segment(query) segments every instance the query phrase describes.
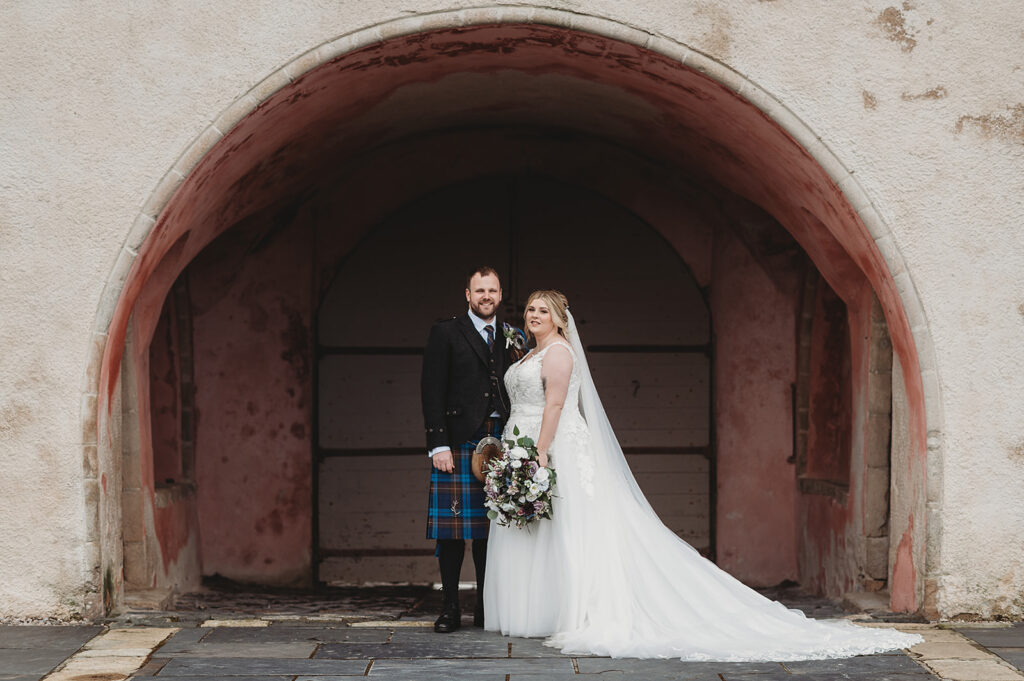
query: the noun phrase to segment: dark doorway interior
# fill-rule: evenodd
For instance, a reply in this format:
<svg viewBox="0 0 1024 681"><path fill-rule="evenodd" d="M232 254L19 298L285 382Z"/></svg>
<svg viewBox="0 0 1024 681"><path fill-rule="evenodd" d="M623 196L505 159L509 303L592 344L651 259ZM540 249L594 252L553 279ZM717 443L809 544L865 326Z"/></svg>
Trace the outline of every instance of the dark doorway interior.
<svg viewBox="0 0 1024 681"><path fill-rule="evenodd" d="M712 456L710 432L710 317L704 297L682 259L652 227L620 206L595 193L535 175L490 176L440 190L402 207L370 232L339 264L318 311L315 448L317 465L318 578L328 584L436 580L432 543L424 539L427 470L419 404L420 357L429 326L438 319L466 312L463 293L465 272L478 264L491 264L503 274L505 320L519 325L524 297L535 288L557 288L567 294L590 354L596 382L639 482L666 524L705 554L712 554Z"/></svg>

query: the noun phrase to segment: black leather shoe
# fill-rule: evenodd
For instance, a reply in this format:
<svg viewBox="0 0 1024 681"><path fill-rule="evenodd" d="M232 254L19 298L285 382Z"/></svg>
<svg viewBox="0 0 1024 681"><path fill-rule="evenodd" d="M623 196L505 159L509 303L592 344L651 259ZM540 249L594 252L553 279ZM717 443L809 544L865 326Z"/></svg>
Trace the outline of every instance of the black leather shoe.
<svg viewBox="0 0 1024 681"><path fill-rule="evenodd" d="M473 621L474 627L483 628L485 622L484 615L483 602L480 600L478 600L475 607L474 612L474 617Z"/></svg>
<svg viewBox="0 0 1024 681"><path fill-rule="evenodd" d="M461 625L461 613L457 607L452 608L446 607L434 624L434 631L440 633L450 633L459 629Z"/></svg>

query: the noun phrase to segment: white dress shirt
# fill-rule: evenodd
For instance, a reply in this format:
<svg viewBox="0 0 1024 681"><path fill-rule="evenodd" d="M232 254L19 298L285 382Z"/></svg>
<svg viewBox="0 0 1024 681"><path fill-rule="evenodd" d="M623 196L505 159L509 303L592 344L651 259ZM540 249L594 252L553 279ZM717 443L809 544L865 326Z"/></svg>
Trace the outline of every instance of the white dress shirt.
<svg viewBox="0 0 1024 681"><path fill-rule="evenodd" d="M496 314L490 321L483 319L478 316L469 308L468 313L469 317L475 328L486 343L488 339L485 327L489 324L494 331L494 344L498 342L496 322ZM427 456L432 457L436 454L445 451L450 451L450 447L446 446L441 446L430 450ZM500 413L495 412L490 415L492 417L500 417Z"/></svg>

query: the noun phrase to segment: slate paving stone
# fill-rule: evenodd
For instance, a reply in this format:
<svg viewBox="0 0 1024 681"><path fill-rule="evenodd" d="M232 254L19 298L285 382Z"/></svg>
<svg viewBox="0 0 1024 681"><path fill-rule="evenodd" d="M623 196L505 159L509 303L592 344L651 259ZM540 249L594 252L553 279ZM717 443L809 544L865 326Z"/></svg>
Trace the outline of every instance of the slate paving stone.
<svg viewBox="0 0 1024 681"><path fill-rule="evenodd" d="M507 674L496 674L492 671L477 672L471 671L449 671L443 672L443 676L438 676L436 672L413 672L409 671L387 672L376 674L370 669L370 678L376 681L504 681L509 678ZM306 681L321 681L321 679L309 679Z"/></svg>
<svg viewBox="0 0 1024 681"><path fill-rule="evenodd" d="M1015 647L1013 648L990 648L990 651L994 653L1006 661L1020 670L1024 671L1024 648Z"/></svg>
<svg viewBox="0 0 1024 681"><path fill-rule="evenodd" d="M331 675L364 675L368 662L360 660L292 659L250 658L174 658L162 669L156 678L191 676L201 677L222 676Z"/></svg>
<svg viewBox="0 0 1024 681"><path fill-rule="evenodd" d="M175 676L173 681L291 681L295 678L294 675L259 676L245 676L226 675L222 676ZM314 679L317 681L327 681L331 679L344 679L344 681L352 681L353 675L341 677L319 676L303 677L309 679ZM129 678L145 678L149 681L148 677L140 677L136 674ZM156 679L161 678L157 675Z"/></svg>
<svg viewBox="0 0 1024 681"><path fill-rule="evenodd" d="M0 649L17 648L45 648L62 649L69 648L76 650L102 631L104 627L96 626L0 626Z"/></svg>
<svg viewBox="0 0 1024 681"><path fill-rule="evenodd" d="M181 630L169 637L158 649L161 655L185 650L195 645L215 631L215 629L190 628Z"/></svg>
<svg viewBox="0 0 1024 681"><path fill-rule="evenodd" d="M1024 647L1024 622L1008 627L991 628L973 627L957 627L956 631L986 647Z"/></svg>
<svg viewBox="0 0 1024 681"><path fill-rule="evenodd" d="M39 681L41 675L11 675L3 673L0 673L0 681Z"/></svg>
<svg viewBox="0 0 1024 681"><path fill-rule="evenodd" d="M253 643L258 642L281 643L307 641L327 643L349 642L364 643L385 643L392 633L389 629L354 629L346 627L322 627L318 628L289 626L285 627L252 628L238 627L222 627L211 629L209 635L203 639L203 643Z"/></svg>
<svg viewBox="0 0 1024 681"><path fill-rule="evenodd" d="M603 673L599 675L580 675L559 673L539 674L510 674L510 681L607 681L610 679L617 681L650 681L650 677L643 675L629 674L622 672L611 671ZM720 681L716 675L708 681Z"/></svg>
<svg viewBox="0 0 1024 681"><path fill-rule="evenodd" d="M11 649L0 649L0 670L9 675L21 675L46 674L78 649L64 650L17 648Z"/></svg>
<svg viewBox="0 0 1024 681"><path fill-rule="evenodd" d="M923 670L919 673L889 673L881 672L875 671L853 672L816 673L803 675L779 674L739 674L723 673L721 678L725 681L939 681L937 677Z"/></svg>
<svg viewBox="0 0 1024 681"><path fill-rule="evenodd" d="M720 662L685 662L673 659L637 659L577 658L580 674L597 674L612 671L635 673L661 674L666 673L691 675L696 678L728 672L735 673L762 674L786 671L778 662L743 663L739 662L728 663Z"/></svg>
<svg viewBox="0 0 1024 681"><path fill-rule="evenodd" d="M332 644L324 644L316 654L315 658L337 658L356 655L359 651L369 657L396 658L421 658L425 659L446 658L508 658L508 644L500 639L483 641L453 640L446 638L434 638L422 640L393 640L388 644L365 646L350 643Z"/></svg>
<svg viewBox="0 0 1024 681"><path fill-rule="evenodd" d="M402 654L401 647L393 647L389 644L339 643L335 644L323 644L317 651L313 659L363 660L393 658L405 658L418 656Z"/></svg>
<svg viewBox="0 0 1024 681"><path fill-rule="evenodd" d="M169 662L169 658L152 657L140 668L134 672L132 676L142 678L151 677L155 675Z"/></svg>
<svg viewBox="0 0 1024 681"><path fill-rule="evenodd" d="M516 658L550 658L575 657L575 655L569 656L562 653L557 649L545 646L542 639L508 638L507 640L511 645L511 657Z"/></svg>
<svg viewBox="0 0 1024 681"><path fill-rule="evenodd" d="M198 657L215 658L254 657L284 659L309 659L319 644L315 642L291 642L207 643L196 643L172 654L176 658L194 658Z"/></svg>
<svg viewBox="0 0 1024 681"><path fill-rule="evenodd" d="M379 660L374 662L369 673L369 678L378 678L386 675L397 677L405 675L433 679L443 679L454 678L455 674L470 676L475 679L482 675L492 676L498 675L503 679L505 674L539 674L555 672L563 673L573 671L571 660L519 659L463 659L457 660L441 659L409 660Z"/></svg>
<svg viewBox="0 0 1024 681"><path fill-rule="evenodd" d="M443 640L439 642L435 640L416 641L398 640L393 640L386 646L389 657L418 658L507 658L509 650L508 643L500 639L480 641L454 640Z"/></svg>
<svg viewBox="0 0 1024 681"><path fill-rule="evenodd" d="M437 641L441 640L464 641L478 641L483 642L507 639L498 632L486 631L482 629L473 627L465 627L454 632L446 634L439 634L428 628L397 628L393 629L392 641Z"/></svg>
<svg viewBox="0 0 1024 681"><path fill-rule="evenodd" d="M823 675L858 674L862 675L879 674L914 674L927 673L920 665L905 655L899 656L863 656L826 660L818 660L782 663L794 675Z"/></svg>

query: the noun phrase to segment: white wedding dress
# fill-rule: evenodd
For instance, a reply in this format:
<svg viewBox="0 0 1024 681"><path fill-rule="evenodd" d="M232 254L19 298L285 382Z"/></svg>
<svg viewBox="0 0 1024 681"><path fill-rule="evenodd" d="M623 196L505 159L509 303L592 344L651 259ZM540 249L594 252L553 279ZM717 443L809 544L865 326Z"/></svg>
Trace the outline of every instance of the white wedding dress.
<svg viewBox="0 0 1024 681"><path fill-rule="evenodd" d="M764 597L715 566L661 523L635 482L598 397L571 314L568 344L560 342L532 352L508 369L505 379L512 405L504 437L517 426L522 434L538 439L545 400L540 371L546 354L569 351L574 361L566 400L548 456L558 475L552 518L535 521L524 530L491 524L484 595L485 628L513 636L548 637L546 644L569 654L710 661L781 661L846 657L909 647L922 641L921 637L885 628L864 628L847 621L817 621Z"/></svg>

